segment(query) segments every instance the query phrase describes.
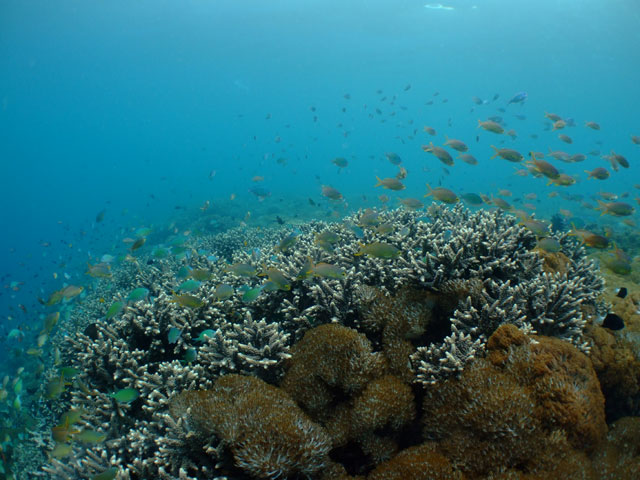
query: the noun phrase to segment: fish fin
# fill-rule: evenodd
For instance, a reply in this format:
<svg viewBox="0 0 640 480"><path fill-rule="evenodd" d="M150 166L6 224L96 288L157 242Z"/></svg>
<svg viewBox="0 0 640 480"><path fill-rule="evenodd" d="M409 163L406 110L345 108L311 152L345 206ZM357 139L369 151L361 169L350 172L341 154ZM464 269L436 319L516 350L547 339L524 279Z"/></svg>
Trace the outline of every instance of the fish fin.
<svg viewBox="0 0 640 480"><path fill-rule="evenodd" d="M427 189L428 187L429 192L425 195L423 196L425 197L429 196L433 194L433 190L431 186L427 183L426 184Z"/></svg>
<svg viewBox="0 0 640 480"><path fill-rule="evenodd" d="M313 261L311 257L309 256L307 256L307 257L309 264L309 268L303 272L300 273L302 274L297 277L302 277L310 275L314 275L314 270L315 266Z"/></svg>
<svg viewBox="0 0 640 480"><path fill-rule="evenodd" d="M265 277L269 275L266 273L264 273L267 268L266 269L266 264L263 263L262 266L262 272L257 274L258 277Z"/></svg>

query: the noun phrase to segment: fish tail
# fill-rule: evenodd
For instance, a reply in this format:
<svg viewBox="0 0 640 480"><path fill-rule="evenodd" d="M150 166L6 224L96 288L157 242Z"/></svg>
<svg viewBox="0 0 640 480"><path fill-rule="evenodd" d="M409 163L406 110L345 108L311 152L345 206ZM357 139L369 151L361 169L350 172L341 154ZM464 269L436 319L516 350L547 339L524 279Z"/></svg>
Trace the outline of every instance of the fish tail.
<svg viewBox="0 0 640 480"><path fill-rule="evenodd" d="M256 275L259 277L263 277L268 276L268 275L269 274L265 273L267 269L266 265L263 261L262 267L262 271ZM276 248L278 248L277 246Z"/></svg>
<svg viewBox="0 0 640 480"><path fill-rule="evenodd" d="M570 224L572 228L573 229L569 231L567 235L570 236L574 236L579 237L579 240L582 246L585 242L585 239L577 233L577 229L574 222L571 222Z"/></svg>
<svg viewBox="0 0 640 480"><path fill-rule="evenodd" d="M431 186L427 183L426 182L426 186L429 191L428 193L423 196L425 197L429 196L433 194L433 190Z"/></svg>
<svg viewBox="0 0 640 480"><path fill-rule="evenodd" d="M383 185L382 180L377 176L376 175L376 179L378 183L375 185L373 186L376 187Z"/></svg>
<svg viewBox="0 0 640 480"><path fill-rule="evenodd" d="M607 207L606 203L600 200L597 200L599 207L595 209L597 210L601 210L601 215L599 216L605 215L607 212Z"/></svg>
<svg viewBox="0 0 640 480"><path fill-rule="evenodd" d="M313 261L311 257L309 256L307 256L307 258L309 262L309 269L306 273L308 274L313 273L315 266Z"/></svg>
<svg viewBox="0 0 640 480"><path fill-rule="evenodd" d="M493 159L499 156L498 150L499 150L498 148L493 145L489 145L492 146L490 147L494 149L496 153L491 157L489 158L492 159Z"/></svg>

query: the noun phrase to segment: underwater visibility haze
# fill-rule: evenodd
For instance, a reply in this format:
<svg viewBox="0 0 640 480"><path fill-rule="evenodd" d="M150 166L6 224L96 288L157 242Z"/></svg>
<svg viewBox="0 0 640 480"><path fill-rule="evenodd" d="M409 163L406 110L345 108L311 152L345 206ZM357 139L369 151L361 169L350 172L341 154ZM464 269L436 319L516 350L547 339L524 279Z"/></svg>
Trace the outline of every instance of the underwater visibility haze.
<svg viewBox="0 0 640 480"><path fill-rule="evenodd" d="M377 0L330 1L294 0L79 1L3 0L0 5L0 189L2 229L0 250L0 479L430 479L637 478L640 470L640 90L640 7L635 1Z"/></svg>

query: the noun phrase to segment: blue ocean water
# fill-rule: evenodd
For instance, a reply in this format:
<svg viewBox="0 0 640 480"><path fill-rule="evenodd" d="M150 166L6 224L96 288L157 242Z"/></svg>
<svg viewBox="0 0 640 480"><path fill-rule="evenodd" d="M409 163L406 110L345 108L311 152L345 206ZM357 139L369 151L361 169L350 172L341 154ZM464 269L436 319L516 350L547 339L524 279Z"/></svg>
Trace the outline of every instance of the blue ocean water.
<svg viewBox="0 0 640 480"><path fill-rule="evenodd" d="M545 186L538 179L514 177L512 164L488 159L497 137L477 129L477 120L499 114L519 135L504 145L526 152L567 147L544 128L545 110L576 119L576 127L567 131L575 142L566 148L570 153L613 149L631 159L631 168L601 184L608 191L624 193L636 182L638 147L629 141L629 134L638 134L640 59L637 52L639 10L633 1L547 1L541 2L453 1L441 8L415 1L295 2L291 1L85 2L4 1L0 18L0 61L2 204L2 283L20 282L19 292L5 287L0 298L4 328L31 321L38 312L36 299L57 286L51 274L66 272L75 279L89 256L109 252L127 228L164 222L176 216L176 205L194 209L210 199L215 204L235 192L241 210L251 210L256 200L248 193L253 175L263 175L273 203L279 197L322 199L319 184L331 184L356 206L364 194L371 203L380 192L374 190L375 176L393 176L396 168L384 159L383 152L398 152L408 171L406 196L422 196L425 182L490 194L500 188L544 194ZM421 130L424 125L436 127L440 144L444 134L466 141L481 164L473 167L460 162L444 176L438 161L421 151L420 145L432 139ZM600 188L584 177L570 192L591 193ZM577 172L606 164L596 156L566 172ZM349 167L339 175L330 160L338 156L349 159ZM506 105L507 100L521 90L529 94L524 105ZM583 127L584 121L597 121L603 128L597 132ZM472 103L473 96L490 101L485 106ZM104 209L105 221L96 225L95 216ZM17 303L27 306L28 315L17 309ZM281 157L288 159L285 167L275 163Z"/></svg>
<svg viewBox="0 0 640 480"><path fill-rule="evenodd" d="M639 135L640 9L635 1L553 0L518 2L499 0L442 0L444 4L410 0L298 1L217 0L157 1L59 1L4 0L0 6L0 199L2 207L0 325L0 358L8 361L7 372L20 366L20 352L32 344L47 310L38 302L66 284L87 284L86 265L104 255L127 252L122 240L142 226L160 232L176 221L184 229L208 200L210 212L220 209L242 221L293 213L308 215L310 199L321 207L323 218L381 204L378 195L387 194L395 207L397 198L424 196L427 184L495 196L503 188L513 192L508 202L533 203L539 216L547 219L563 208L587 222L629 229L563 196L548 198L549 191L581 195L595 206L599 191L638 197L640 145L632 144L630 135ZM570 188L547 186L546 179L514 175L523 165L492 158L492 144L522 152L558 150L589 155L579 164L554 163L566 173L580 177ZM420 147L431 142L442 146L446 136L465 141L479 164L446 167ZM584 170L610 165L602 157L612 150L625 156L631 165L605 181L587 180ZM375 188L376 177L394 177L399 170L386 159L385 152L397 152L408 172L402 193ZM518 132L514 139L478 129L476 121L499 115L506 129ZM576 121L559 132L552 131L545 111ZM322 197L321 185L333 185L346 199L339 206ZM523 90L529 97L521 104L507 104L509 99ZM341 172L331 161L342 156L350 163ZM261 201L249 189L264 188L271 194ZM6 338L12 329L20 329L26 338ZM571 146L556 138L562 132L574 139ZM587 120L599 123L601 131L585 128ZM435 127L438 136L430 137L422 127ZM534 201L522 197L535 192Z"/></svg>

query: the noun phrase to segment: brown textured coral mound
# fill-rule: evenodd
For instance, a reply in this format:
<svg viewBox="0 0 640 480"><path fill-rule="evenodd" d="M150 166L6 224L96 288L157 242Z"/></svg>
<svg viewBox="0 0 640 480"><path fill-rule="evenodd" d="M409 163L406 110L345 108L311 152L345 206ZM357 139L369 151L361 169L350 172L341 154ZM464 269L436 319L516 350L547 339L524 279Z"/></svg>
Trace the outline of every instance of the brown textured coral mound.
<svg viewBox="0 0 640 480"><path fill-rule="evenodd" d="M536 460L535 470L531 471L521 471L518 467L503 471L493 472L489 474L470 478L481 480L548 480L552 478L567 480L600 480L599 473L593 468L590 457L584 452L573 449L562 432L556 430L549 438L549 445Z"/></svg>
<svg viewBox="0 0 640 480"><path fill-rule="evenodd" d="M404 288L392 295L387 294L380 290L370 287L373 299L362 308L362 321L364 329L374 337L379 336L384 353L389 363L389 367L393 373L407 382L411 382L414 375L410 368L409 356L416 351L412 341L424 335L432 320L432 314L437 296L423 289L416 289Z"/></svg>
<svg viewBox="0 0 640 480"><path fill-rule="evenodd" d="M355 431L367 431L380 430L386 427L396 430L400 429L415 417L415 409L413 403L413 395L410 387L392 375L386 375L369 383L361 394L353 402L353 426Z"/></svg>
<svg viewBox="0 0 640 480"><path fill-rule="evenodd" d="M534 414L540 420L547 431L561 430L565 432L570 445L579 450L592 451L603 438L607 431L604 412L604 400L597 377L589 358L567 342L551 337L536 337L536 341L514 350L506 367L531 393L536 406Z"/></svg>
<svg viewBox="0 0 640 480"><path fill-rule="evenodd" d="M606 444L598 451L593 460L593 464L599 475L599 479L624 480L634 480L640 478L640 417L626 417L617 421L612 425L607 437Z"/></svg>
<svg viewBox="0 0 640 480"><path fill-rule="evenodd" d="M352 400L351 421L349 439L358 442L365 453L369 455L375 464L388 459L397 451L396 441L397 433L414 419L416 413L413 400L413 394L411 388L396 377L390 375L386 375L369 383L360 395ZM384 436L379 432L385 432Z"/></svg>
<svg viewBox="0 0 640 480"><path fill-rule="evenodd" d="M430 443L426 443L421 445L405 449L393 458L386 462L380 464L368 475L367 480L462 480L465 478L461 472L455 472L449 460L445 457L436 451L436 447Z"/></svg>
<svg viewBox="0 0 640 480"><path fill-rule="evenodd" d="M535 464L553 444L552 438L559 435L566 438L568 444L576 450L590 452L602 439L606 431L604 416L604 400L594 371L588 358L568 343L549 337L526 337L511 324L499 327L488 343L489 353L487 359L477 359L465 369L459 378L446 380L427 389L424 402L424 434L427 439L439 440L439 450L468 473L485 474L497 469L517 468L532 471L542 468L548 470L549 466Z"/></svg>
<svg viewBox="0 0 640 480"><path fill-rule="evenodd" d="M373 353L371 344L364 335L350 328L335 324L326 324L307 331L303 339L294 346L282 386L314 420L324 426L331 437L333 447L332 456L349 465L349 473L364 473L375 465L392 457L398 450L398 442L403 435L402 431L416 416L413 390L399 378L388 373L387 363L381 353Z"/></svg>
<svg viewBox="0 0 640 480"><path fill-rule="evenodd" d="M176 396L171 402L171 412L174 417L183 418L190 429L203 438L214 435L228 445L236 465L255 478L266 479L284 478L296 475L311 476L330 464L328 456L330 441L324 430L310 420L284 391L268 384L257 378L238 375L226 375L217 380L213 389L205 391L185 391Z"/></svg>
<svg viewBox="0 0 640 480"><path fill-rule="evenodd" d="M484 473L502 465L509 467L525 462L544 448L541 422L531 414L535 406L529 394L512 375L506 374L483 359L478 359L466 368L459 379L450 379L427 389L424 404L424 434L426 439L438 440L440 451L467 472Z"/></svg>
<svg viewBox="0 0 640 480"><path fill-rule="evenodd" d="M381 354L372 352L372 347L366 336L350 328L335 324L326 324L307 331L302 339L293 347L291 359L287 362L288 369L281 386L309 413L313 416L324 411L341 396L350 396L360 391L373 379L382 375L385 368L385 362Z"/></svg>
<svg viewBox="0 0 640 480"><path fill-rule="evenodd" d="M606 400L606 408L607 420L611 422L628 415L640 415L640 361L631 345L623 338L604 328L595 325L588 333L593 345L591 349L590 357L600 382L602 390Z"/></svg>

